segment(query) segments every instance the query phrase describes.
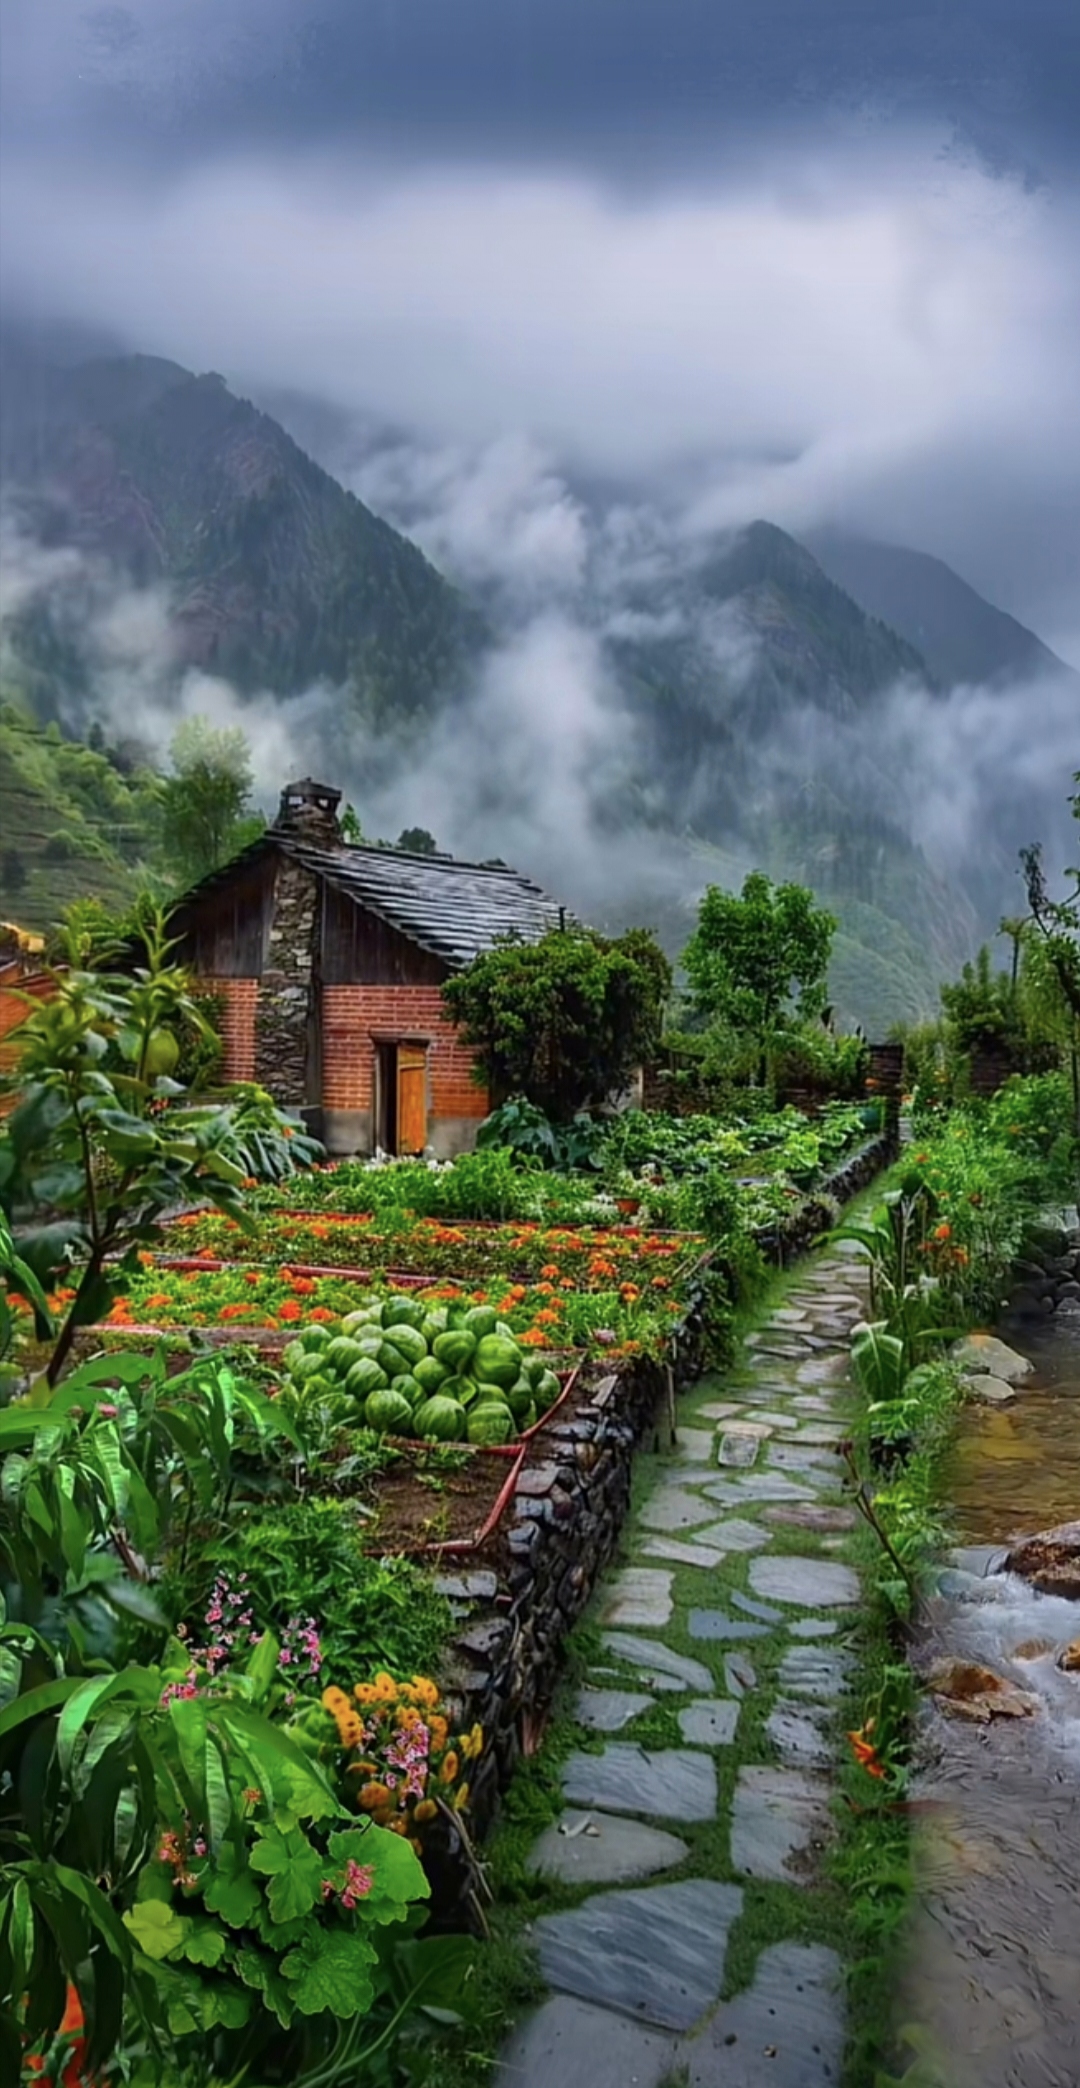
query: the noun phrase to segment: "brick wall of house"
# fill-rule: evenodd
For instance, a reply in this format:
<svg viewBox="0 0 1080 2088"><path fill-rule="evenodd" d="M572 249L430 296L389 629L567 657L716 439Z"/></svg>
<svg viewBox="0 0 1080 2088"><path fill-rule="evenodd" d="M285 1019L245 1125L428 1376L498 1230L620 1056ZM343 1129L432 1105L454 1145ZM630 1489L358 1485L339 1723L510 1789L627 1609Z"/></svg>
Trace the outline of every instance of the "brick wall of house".
<svg viewBox="0 0 1080 2088"><path fill-rule="evenodd" d="M470 1079L474 1055L463 1044L447 1016L438 986L324 986L322 993L323 1103L328 1110L370 1110L373 1103L374 1039L429 1039L430 1109L432 1118L481 1118L489 1112L488 1095Z"/></svg>
<svg viewBox="0 0 1080 2088"><path fill-rule="evenodd" d="M223 1003L221 1030L225 1047L222 1074L224 1081L254 1081L256 1062L256 1017L259 993L258 978L220 977L200 979L196 990L217 995Z"/></svg>

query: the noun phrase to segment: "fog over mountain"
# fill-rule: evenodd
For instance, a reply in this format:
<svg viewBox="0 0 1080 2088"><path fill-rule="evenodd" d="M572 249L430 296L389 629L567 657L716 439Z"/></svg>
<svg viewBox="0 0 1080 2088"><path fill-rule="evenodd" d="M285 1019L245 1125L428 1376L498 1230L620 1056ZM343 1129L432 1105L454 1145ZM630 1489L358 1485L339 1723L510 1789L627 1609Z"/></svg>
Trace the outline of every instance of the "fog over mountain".
<svg viewBox="0 0 1080 2088"><path fill-rule="evenodd" d="M675 943L701 885L759 862L811 879L843 912L850 1007L914 1007L992 924L1015 891L1015 848L1038 833L1064 847L1064 791L1080 759L1080 405L1075 379L1080 152L1067 115L1078 63L1064 0L1024 10L964 0L944 20L863 0L746 9L687 0L443 10L412 0L383 15L332 0L148 0L105 8L6 0L0 174L0 278L5 318L3 559L9 657L74 730L93 713L163 745L174 717L201 708L248 723L261 790L271 797L282 763L332 758L372 831L428 824L445 845L516 858L601 917L618 905L652 913Z"/></svg>

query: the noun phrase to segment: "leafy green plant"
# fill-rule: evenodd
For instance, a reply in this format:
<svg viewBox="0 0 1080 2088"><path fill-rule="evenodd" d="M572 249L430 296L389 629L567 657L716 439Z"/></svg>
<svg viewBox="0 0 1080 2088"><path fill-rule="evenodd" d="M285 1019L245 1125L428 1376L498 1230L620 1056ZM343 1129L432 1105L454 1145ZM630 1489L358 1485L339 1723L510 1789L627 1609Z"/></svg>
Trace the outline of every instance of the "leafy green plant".
<svg viewBox="0 0 1080 2088"><path fill-rule="evenodd" d="M103 1318L123 1288L140 1246L156 1237L164 1211L199 1196L245 1220L241 1185L261 1165L279 1171L274 1140L290 1149L296 1131L261 1091L241 1091L237 1103L191 1104L171 1074L179 1053L175 1024L203 1025L184 972L168 962L169 945L160 916L142 927L148 962L129 976L73 971L58 974L52 996L35 1006L17 1033L18 1063L3 1085L19 1097L0 1134L0 1196L20 1257L43 1285L72 1274L46 1374L46 1387L55 1385L68 1359L76 1331Z"/></svg>
<svg viewBox="0 0 1080 2088"><path fill-rule="evenodd" d="M558 1124L568 1123L580 1110L599 1106L626 1087L634 1070L654 1053L659 1037L672 974L667 960L651 932L634 929L613 940L575 925L553 930L532 944L508 939L477 958L443 986L443 998L466 1043L477 1051L478 1078L497 1098L520 1093Z"/></svg>

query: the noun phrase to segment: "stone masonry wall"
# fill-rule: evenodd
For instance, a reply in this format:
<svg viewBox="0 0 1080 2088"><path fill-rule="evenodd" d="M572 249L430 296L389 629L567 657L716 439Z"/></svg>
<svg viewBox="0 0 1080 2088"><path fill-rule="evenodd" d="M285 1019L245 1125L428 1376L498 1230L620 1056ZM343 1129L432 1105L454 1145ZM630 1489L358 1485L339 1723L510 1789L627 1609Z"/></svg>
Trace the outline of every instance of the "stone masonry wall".
<svg viewBox="0 0 1080 2088"><path fill-rule="evenodd" d="M308 1040L314 1014L316 985L314 974L319 912L319 888L316 878L298 863L283 855L277 863L267 955L255 1015L255 1075L285 1108L299 1108L310 1100L308 1077Z"/></svg>

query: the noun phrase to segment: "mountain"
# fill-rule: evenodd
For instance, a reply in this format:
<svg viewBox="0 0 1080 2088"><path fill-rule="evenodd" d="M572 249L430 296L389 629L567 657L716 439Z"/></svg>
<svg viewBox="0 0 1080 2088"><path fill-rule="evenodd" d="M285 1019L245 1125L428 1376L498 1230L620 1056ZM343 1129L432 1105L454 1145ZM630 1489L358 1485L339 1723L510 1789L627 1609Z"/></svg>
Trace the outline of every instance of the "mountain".
<svg viewBox="0 0 1080 2088"><path fill-rule="evenodd" d="M378 724L407 724L463 693L469 664L486 635L482 618L416 548L312 462L274 420L231 392L217 374L195 375L166 359L138 356L99 359L73 366L44 363L36 349L9 334L0 350L0 467L5 495L31 536L54 552L66 550L102 561L137 587L167 585L174 663L224 676L240 690L295 694L317 682L347 688L359 713ZM52 664L77 681L79 672L39 609L25 612L16 640L26 660L47 675Z"/></svg>
<svg viewBox="0 0 1080 2088"><path fill-rule="evenodd" d="M124 909L147 881L147 864L160 828L159 779L146 770L117 768L115 757L63 736L56 722L40 727L15 701L0 700L0 806L3 810L0 849L0 913L32 929L47 929L71 901L93 895L115 910Z"/></svg>
<svg viewBox="0 0 1080 2088"><path fill-rule="evenodd" d="M886 623L919 651L937 681L946 688L961 683L991 685L1035 680L1050 674L1066 676L1073 673L1038 637L1010 615L996 608L942 561L921 551L831 531L811 532L805 539L824 571L866 611Z"/></svg>
<svg viewBox="0 0 1080 2088"><path fill-rule="evenodd" d="M138 730L140 693L97 701L111 668L94 635L114 601L167 604L168 640L152 700L167 720L184 669L196 667L288 704L317 683L342 694L319 738L298 710L303 765L341 779L363 809L389 777L400 784L400 825L414 822L417 775L452 769L457 794L438 830L474 851L520 856L598 919L614 888L623 913L660 922L673 950L682 945L701 887L755 866L811 883L841 918L833 990L842 1013L876 1028L933 1010L937 983L973 952L981 926L968 893L940 875L912 839L910 813L885 730L891 691L911 681L945 694L942 648L929 662L905 626L884 618L811 549L764 520L691 548L654 520L651 540L611 563L599 536L572 615L594 638L603 666L602 732L565 803L578 831L559 834L556 863L535 859L530 809L538 779L521 759L513 691L504 710L487 709L469 710L485 646L514 635L448 583L409 539L341 487L268 413L232 393L222 379L144 355L49 361L38 344L11 335L0 343L0 471L22 544L55 578L27 591L6 632L5 677L25 708L0 783L16 808L13 854L23 860L26 919L48 918L75 888L126 891L142 859L152 793L130 745L92 774L78 766L87 749L34 738L25 709L85 737L98 715ZM530 691L558 807L576 742L564 726L574 688ZM574 865L588 857L595 895L574 889ZM1002 909L979 889L984 926ZM428 735L448 715L449 738Z"/></svg>

